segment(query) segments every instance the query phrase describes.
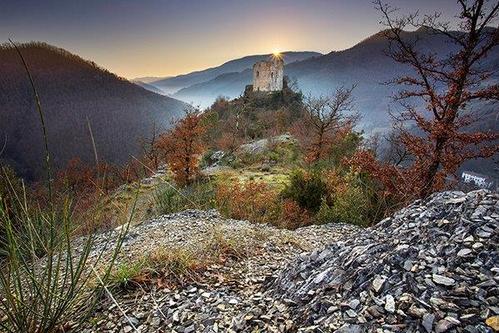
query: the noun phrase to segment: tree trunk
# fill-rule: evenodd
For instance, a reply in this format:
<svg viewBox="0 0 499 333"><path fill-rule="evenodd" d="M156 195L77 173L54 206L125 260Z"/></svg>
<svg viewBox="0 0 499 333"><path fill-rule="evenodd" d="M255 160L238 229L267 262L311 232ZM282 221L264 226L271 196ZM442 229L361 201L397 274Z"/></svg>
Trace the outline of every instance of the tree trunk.
<svg viewBox="0 0 499 333"><path fill-rule="evenodd" d="M425 198L432 194L434 187L436 175L442 163L441 162L442 153L444 145L447 140L444 138L438 138L436 144L434 152L434 156L432 161L423 177L424 181L423 185L420 191L420 197Z"/></svg>

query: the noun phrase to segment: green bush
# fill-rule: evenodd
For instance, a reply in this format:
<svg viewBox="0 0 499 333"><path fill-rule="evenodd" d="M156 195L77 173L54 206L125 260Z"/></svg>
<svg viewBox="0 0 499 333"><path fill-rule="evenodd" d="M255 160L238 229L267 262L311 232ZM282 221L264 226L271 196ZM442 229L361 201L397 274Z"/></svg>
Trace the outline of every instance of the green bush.
<svg viewBox="0 0 499 333"><path fill-rule="evenodd" d="M296 165L300 157L299 148L293 141L289 143L279 143L272 146L265 154L265 159L270 162L287 166Z"/></svg>
<svg viewBox="0 0 499 333"><path fill-rule="evenodd" d="M333 219L339 222L353 224L361 226L365 226L369 225L369 212L370 204L368 196L364 193L360 187L354 186L350 186L345 192L336 193L332 209L333 215Z"/></svg>
<svg viewBox="0 0 499 333"><path fill-rule="evenodd" d="M204 181L202 180L179 189L169 184L161 185L154 195L156 210L157 214L169 214L189 209L210 209L215 207L215 189L213 181Z"/></svg>
<svg viewBox="0 0 499 333"><path fill-rule="evenodd" d="M327 188L325 183L322 179L320 173L314 171L305 173L303 170L296 170L291 174L289 183L283 190L281 194L284 199L291 199L298 203L303 208L316 213L320 208L323 197L325 197L327 193Z"/></svg>
<svg viewBox="0 0 499 333"><path fill-rule="evenodd" d="M326 199L324 198L321 202L321 204L317 213L314 218L314 221L319 224L323 224L337 222L337 216L331 206L328 204Z"/></svg>

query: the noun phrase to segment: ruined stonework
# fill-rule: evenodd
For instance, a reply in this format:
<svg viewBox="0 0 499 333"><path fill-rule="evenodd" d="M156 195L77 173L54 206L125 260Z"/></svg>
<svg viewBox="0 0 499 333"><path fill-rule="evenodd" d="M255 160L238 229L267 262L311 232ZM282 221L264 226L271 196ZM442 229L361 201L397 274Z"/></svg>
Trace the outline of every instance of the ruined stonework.
<svg viewBox="0 0 499 333"><path fill-rule="evenodd" d="M278 91L282 90L283 86L283 70L284 62L281 56L272 56L269 60L257 62L253 67L253 91Z"/></svg>

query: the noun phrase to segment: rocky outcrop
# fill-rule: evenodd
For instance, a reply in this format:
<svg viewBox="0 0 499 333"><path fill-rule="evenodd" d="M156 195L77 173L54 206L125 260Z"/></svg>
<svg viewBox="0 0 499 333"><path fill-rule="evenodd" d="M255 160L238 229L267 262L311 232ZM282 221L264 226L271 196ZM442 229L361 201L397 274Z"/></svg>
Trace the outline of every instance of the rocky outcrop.
<svg viewBox="0 0 499 333"><path fill-rule="evenodd" d="M271 146L277 144L281 144L294 143L297 141L289 134L284 134L282 135L273 137L269 139L262 139L258 140L242 145L238 148L237 153L242 154L259 154L268 151Z"/></svg>
<svg viewBox="0 0 499 333"><path fill-rule="evenodd" d="M248 331L263 332L276 332L287 331L295 326L285 304L264 294L267 281L273 281L288 263L299 255L351 235L360 229L354 225L336 224L303 227L297 230L279 229L271 226L224 218L215 211L190 210L158 217L132 227L123 242L117 265L123 262L138 260L146 254L162 249L172 251L180 249L196 254L215 236L223 236L231 243L248 251L244 259L218 261L206 268L195 282L180 286L159 284L139 285L126 290L113 289L113 294L121 308L109 299L105 299L99 306L89 322L78 331L86 333L103 332L113 333L144 332L244 332ZM100 255L104 248L108 249L105 255L110 255L114 245L116 231L97 237L94 251L89 257L94 258Z"/></svg>
<svg viewBox="0 0 499 333"><path fill-rule="evenodd" d="M442 332L488 333L498 329L499 265L498 257L499 229L499 195L484 191L466 193L458 192L438 193L423 201L418 201L371 228L364 229L342 224L333 224L306 227L291 231L240 221L223 219L215 212L189 211L158 218L133 228L123 246L127 258L159 247L168 248L180 244L194 248L208 238L213 227L242 241L251 241L257 251L243 261L219 263L207 268L202 281L178 288L152 287L119 293L115 295L127 317L110 302L103 302L92 322L83 332L337 332L343 333Z"/></svg>
<svg viewBox="0 0 499 333"><path fill-rule="evenodd" d="M497 327L497 316L499 312L499 261L498 257L499 239L499 212L498 195L483 191L477 191L466 194L459 192L438 193L423 201L418 201L372 228L363 230L349 238L329 245L326 249L302 256L288 266L273 283L270 294L281 299L289 299L292 303L290 310L297 326L304 331L371 332L492 332L494 319Z"/></svg>

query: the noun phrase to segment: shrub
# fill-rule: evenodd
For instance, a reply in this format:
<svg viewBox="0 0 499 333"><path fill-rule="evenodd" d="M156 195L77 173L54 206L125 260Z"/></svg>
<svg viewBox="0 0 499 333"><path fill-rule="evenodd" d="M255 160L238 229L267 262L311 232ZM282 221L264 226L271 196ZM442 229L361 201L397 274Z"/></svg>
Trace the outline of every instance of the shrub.
<svg viewBox="0 0 499 333"><path fill-rule="evenodd" d="M156 209L159 214L169 214L189 209L209 209L215 207L215 200L214 202L215 192L214 183L210 181L205 181L200 180L180 189L178 189L169 184L162 185L156 192L154 196L155 200Z"/></svg>
<svg viewBox="0 0 499 333"><path fill-rule="evenodd" d="M358 187L352 186L343 191L334 193L333 204L329 205L326 200L322 201L320 208L316 216L316 221L319 223L339 222L353 224L361 226L365 226L369 225L369 211L370 205L368 196Z"/></svg>
<svg viewBox="0 0 499 333"><path fill-rule="evenodd" d="M299 156L299 148L296 143L292 142L278 143L273 144L271 141L268 151L265 152L264 157L266 161L287 166L294 165L298 162Z"/></svg>
<svg viewBox="0 0 499 333"><path fill-rule="evenodd" d="M95 259L91 261L89 256L94 244L94 235L82 237L78 250L72 240L75 229L73 221L70 200L66 200L65 204L51 205L49 210L29 206L29 200L15 199L14 204L19 205L18 214L13 217L8 213L5 204L0 201L0 222L3 226L5 235L2 245L6 255L0 271L0 288L1 292L0 312L4 318L0 324L1 332L25 332L29 333L50 332L60 332L68 330L74 325L81 323L90 312L101 294L100 289L90 287L89 283L93 278L92 266L102 263L103 269L101 279L105 282L114 263L114 259L128 228L123 228L117 240L114 254L103 262L102 255L103 248L95 253ZM15 198L22 198L22 194L17 194Z"/></svg>
<svg viewBox="0 0 499 333"><path fill-rule="evenodd" d="M328 223L337 222L337 216L332 208L327 202L326 198L324 198L321 203L321 204L317 213L314 217L315 222L319 224L324 224Z"/></svg>
<svg viewBox="0 0 499 333"><path fill-rule="evenodd" d="M316 172L305 172L302 170L297 170L291 174L289 183L283 190L281 194L283 198L292 200L299 204L299 206L312 212L317 212L320 206L322 198L327 194L327 190L325 182L322 179L320 173Z"/></svg>
<svg viewBox="0 0 499 333"><path fill-rule="evenodd" d="M288 229L295 229L299 227L305 226L310 224L311 222L310 214L297 203L290 199L285 199L282 204L281 212L278 223L279 226Z"/></svg>
<svg viewBox="0 0 499 333"><path fill-rule="evenodd" d="M237 219L245 219L253 222L268 223L274 222L278 219L280 210L279 203L278 192L265 183L253 181L243 184L237 182L232 184L220 184L217 189L216 196L217 207L223 215Z"/></svg>
<svg viewBox="0 0 499 333"><path fill-rule="evenodd" d="M346 172L336 169L331 169L323 172L327 188L327 194L322 201L318 212L315 217L316 223L343 222L363 226L369 225L372 220L372 210L371 193L364 180L359 177L359 175L352 172Z"/></svg>

